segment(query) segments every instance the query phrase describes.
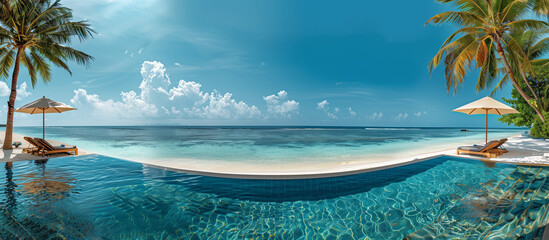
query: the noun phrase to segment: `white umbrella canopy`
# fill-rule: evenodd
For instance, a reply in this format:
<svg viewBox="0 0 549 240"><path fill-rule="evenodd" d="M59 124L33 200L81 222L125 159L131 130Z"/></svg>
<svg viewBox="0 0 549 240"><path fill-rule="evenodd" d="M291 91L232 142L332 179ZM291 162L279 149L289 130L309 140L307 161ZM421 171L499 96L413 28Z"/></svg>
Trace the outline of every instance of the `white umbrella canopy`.
<svg viewBox="0 0 549 240"><path fill-rule="evenodd" d="M45 138L45 113L59 113L72 110L76 110L76 109L66 104L49 99L44 96L44 97L16 109L15 112L18 112L32 114L43 114L43 138Z"/></svg>
<svg viewBox="0 0 549 240"><path fill-rule="evenodd" d="M487 143L488 127L488 114L501 115L515 113L519 113L518 111L488 96L483 98L465 105L453 110L453 111L458 112L465 113L469 115L478 114L486 114L486 141Z"/></svg>
<svg viewBox="0 0 549 240"><path fill-rule="evenodd" d="M47 98L44 95L44 97L16 109L15 112L27 113L32 114L55 113L59 113L72 110L76 110L77 109L63 103L57 102Z"/></svg>

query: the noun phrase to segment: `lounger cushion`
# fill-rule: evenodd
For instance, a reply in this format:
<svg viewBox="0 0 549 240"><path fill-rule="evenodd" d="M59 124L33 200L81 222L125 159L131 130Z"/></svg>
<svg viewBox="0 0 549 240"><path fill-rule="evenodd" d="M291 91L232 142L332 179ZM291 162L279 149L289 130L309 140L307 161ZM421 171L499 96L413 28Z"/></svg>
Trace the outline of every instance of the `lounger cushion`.
<svg viewBox="0 0 549 240"><path fill-rule="evenodd" d="M462 146L457 149L459 149L471 151L475 151L480 152L484 150L485 150L485 148L499 141L494 140L486 143L485 145L481 146Z"/></svg>
<svg viewBox="0 0 549 240"><path fill-rule="evenodd" d="M485 146L461 146L457 148L459 149L471 151L479 151Z"/></svg>
<svg viewBox="0 0 549 240"><path fill-rule="evenodd" d="M57 150L70 149L76 148L76 146L67 146L63 147L59 146L55 146L53 147Z"/></svg>

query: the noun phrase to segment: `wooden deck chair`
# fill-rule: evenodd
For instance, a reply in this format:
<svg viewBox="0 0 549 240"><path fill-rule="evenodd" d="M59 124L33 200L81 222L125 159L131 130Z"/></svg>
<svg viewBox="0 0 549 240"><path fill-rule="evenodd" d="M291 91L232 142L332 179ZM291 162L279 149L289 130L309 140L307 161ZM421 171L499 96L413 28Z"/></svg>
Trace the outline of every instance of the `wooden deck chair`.
<svg viewBox="0 0 549 240"><path fill-rule="evenodd" d="M458 148L457 151L457 156L461 153L475 155L479 155L484 156L487 158L495 157L499 156L497 152L493 150L498 146L500 141L493 140L495 141L490 141L483 146L463 146Z"/></svg>
<svg viewBox="0 0 549 240"><path fill-rule="evenodd" d="M502 145L508 141L508 139L506 138L499 140L497 145L491 150L489 151L496 153L498 156L508 152L508 150Z"/></svg>
<svg viewBox="0 0 549 240"><path fill-rule="evenodd" d="M76 154L74 155L78 155L78 149L76 146L66 147L55 147L53 146L45 140L40 138L33 138L43 147L43 151L40 153L43 155L55 154L62 153L74 152Z"/></svg>
<svg viewBox="0 0 549 240"><path fill-rule="evenodd" d="M22 150L23 153L36 154L41 151L42 148L41 145L32 138L30 137L24 137L25 140L30 144L29 147ZM31 144L33 147L30 146Z"/></svg>

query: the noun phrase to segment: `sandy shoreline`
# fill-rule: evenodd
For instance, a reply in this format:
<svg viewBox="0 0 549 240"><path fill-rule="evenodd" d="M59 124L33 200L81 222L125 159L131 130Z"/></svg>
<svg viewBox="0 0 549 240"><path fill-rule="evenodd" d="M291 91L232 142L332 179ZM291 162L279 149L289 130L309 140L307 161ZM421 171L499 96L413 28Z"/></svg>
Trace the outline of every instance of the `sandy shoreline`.
<svg viewBox="0 0 549 240"><path fill-rule="evenodd" d="M313 178L345 175L378 170L407 164L441 156L451 156L476 159L484 159L478 156L462 155L456 155L457 146L472 144L458 141L427 148L423 148L391 154L363 157L365 156L356 156L352 160L327 162L311 162L287 164L254 164L240 163L236 164L225 161L216 161L179 158L175 159L154 159L156 161L134 160L144 164L161 168L211 176L240 178L271 179ZM497 158L493 158L489 160L499 162L549 165L549 158L543 155L549 153L549 142L542 139L533 139L514 135L505 145L509 152Z"/></svg>
<svg viewBox="0 0 549 240"><path fill-rule="evenodd" d="M444 155L451 156L456 156L456 150L458 146L472 144L469 140L460 139L453 142L439 143L434 145L424 142L417 142L409 150L398 152L391 152L377 153L360 156L341 156L330 161L317 161L313 158L287 163L267 163L260 161L252 163L234 162L219 160L207 160L184 158L168 158L151 160L135 159L125 159L155 167L185 172L195 174L224 177L245 178L289 179L294 178L310 178L345 175L378 170L407 164ZM516 163L549 164L549 158L543 155L549 153L549 141L527 138L515 134L505 145L510 152L499 157L490 159L494 161ZM14 133L14 141L19 141L23 143L19 148L15 148L9 156L3 157L5 152L1 151L0 162L10 162L30 160L38 160L64 156L42 157L21 153L23 148L29 147L28 143L23 139L23 135ZM62 144L73 145L53 140L48 139L52 144L58 145ZM92 152L79 149L80 155L93 154ZM459 157L482 159L475 156L461 155ZM0 131L0 142L3 141L4 132ZM116 156L112 157L121 158Z"/></svg>

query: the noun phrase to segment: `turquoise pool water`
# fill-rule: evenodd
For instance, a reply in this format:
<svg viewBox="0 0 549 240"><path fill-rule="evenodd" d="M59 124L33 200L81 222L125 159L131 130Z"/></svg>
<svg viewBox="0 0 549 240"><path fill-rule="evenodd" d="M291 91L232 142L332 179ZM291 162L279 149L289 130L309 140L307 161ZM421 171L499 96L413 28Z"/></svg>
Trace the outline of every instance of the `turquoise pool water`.
<svg viewBox="0 0 549 240"><path fill-rule="evenodd" d="M488 163L451 157L442 157L391 169L349 176L301 180L259 180L225 179L192 175L148 167L138 163L97 155L57 158L44 162L16 162L12 169L0 169L0 176L4 180L0 192L0 239L30 238L41 239L282 239L416 239L434 237L444 238L539 239L548 220L549 186L547 182L549 168Z"/></svg>

